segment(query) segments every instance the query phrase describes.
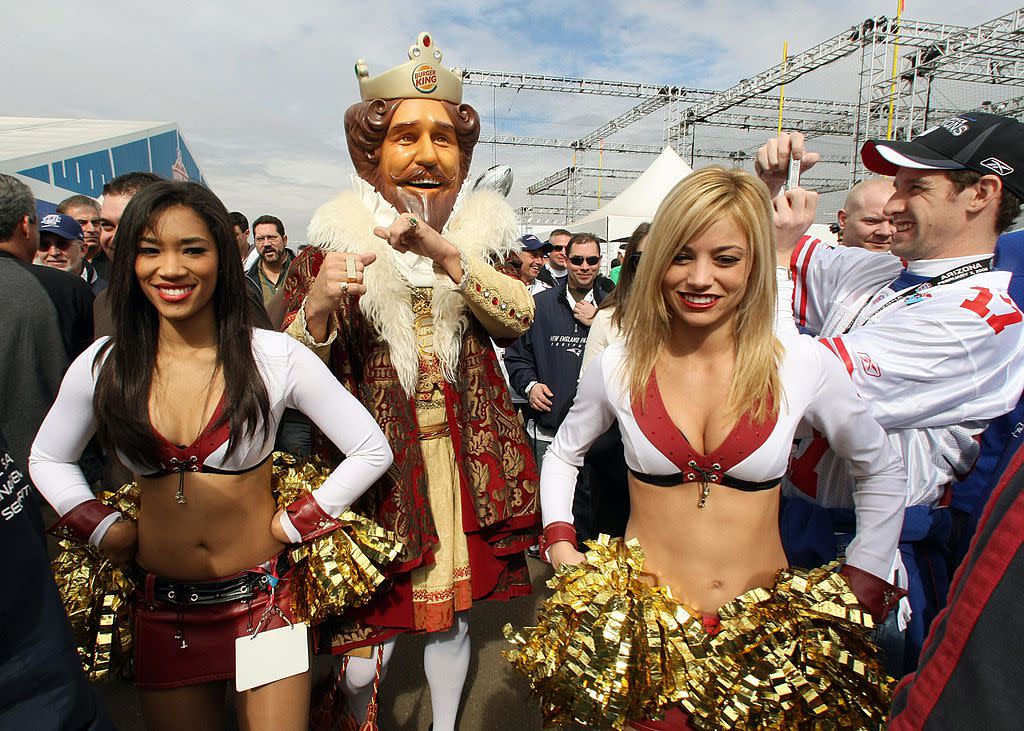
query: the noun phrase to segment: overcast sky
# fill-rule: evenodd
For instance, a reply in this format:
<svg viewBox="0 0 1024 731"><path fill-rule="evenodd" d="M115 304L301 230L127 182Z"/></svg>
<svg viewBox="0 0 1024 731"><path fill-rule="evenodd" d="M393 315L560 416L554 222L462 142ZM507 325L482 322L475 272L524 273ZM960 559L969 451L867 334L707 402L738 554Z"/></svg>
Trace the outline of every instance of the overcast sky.
<svg viewBox="0 0 1024 731"><path fill-rule="evenodd" d="M711 0L535 0L440 3L432 0L365 3L317 0L182 3L57 0L23 4L4 0L5 115L165 121L177 123L211 186L229 208L241 210L252 219L265 212L282 217L293 245L305 240L305 228L314 209L347 184L352 168L342 140L341 119L345 108L359 99L352 66L357 58L367 59L372 76L403 62L419 31L430 31L443 52L445 66L725 88L778 62L784 40L792 53L806 49L873 15L895 15L895 1L848 3L803 0L715 2ZM905 16L923 20L973 26L1014 9L1015 3L997 1L907 0Z"/></svg>

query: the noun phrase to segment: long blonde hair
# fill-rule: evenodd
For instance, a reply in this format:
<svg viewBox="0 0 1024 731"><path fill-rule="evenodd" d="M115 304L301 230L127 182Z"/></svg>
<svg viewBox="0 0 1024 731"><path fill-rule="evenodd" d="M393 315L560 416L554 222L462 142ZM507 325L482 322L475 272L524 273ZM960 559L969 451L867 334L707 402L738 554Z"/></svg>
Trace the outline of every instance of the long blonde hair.
<svg viewBox="0 0 1024 731"><path fill-rule="evenodd" d="M775 259L775 239L771 204L764 183L742 170L710 167L691 174L673 188L661 204L652 223L644 253L631 288L630 306L624 314L622 329L626 339L626 355L623 377L631 392L643 408L647 382L669 337L671 316L662 293L662 280L680 248L698 236L716 221L727 218L734 220L747 237L750 266L746 291L736 313L736 362L726 405L727 414L733 419L748 411L756 422L777 411L782 394L779 370L783 349L774 332L776 300Z"/></svg>

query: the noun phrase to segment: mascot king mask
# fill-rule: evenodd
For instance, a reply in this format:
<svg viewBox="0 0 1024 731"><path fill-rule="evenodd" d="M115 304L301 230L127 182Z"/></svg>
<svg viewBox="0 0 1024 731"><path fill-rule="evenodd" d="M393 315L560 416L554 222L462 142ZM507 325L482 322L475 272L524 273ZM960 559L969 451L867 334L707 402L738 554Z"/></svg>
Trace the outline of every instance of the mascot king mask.
<svg viewBox="0 0 1024 731"><path fill-rule="evenodd" d="M409 52L409 62L371 78L364 60L357 61L355 69L362 101L349 108L345 115L346 140L357 173L400 212L411 212L439 232L448 220L471 163L472 152L480 133L479 116L472 107L462 103L462 82L459 74L441 66L442 55L429 33L421 33Z"/></svg>

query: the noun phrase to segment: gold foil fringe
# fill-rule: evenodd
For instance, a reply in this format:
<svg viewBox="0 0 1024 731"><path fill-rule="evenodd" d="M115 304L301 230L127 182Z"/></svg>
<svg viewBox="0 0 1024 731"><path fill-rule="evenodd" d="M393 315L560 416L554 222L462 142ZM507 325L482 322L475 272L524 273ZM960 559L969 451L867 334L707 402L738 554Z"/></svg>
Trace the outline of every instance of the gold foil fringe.
<svg viewBox="0 0 1024 731"><path fill-rule="evenodd" d="M336 530L289 551L294 567L290 579L293 583L293 611L298 619L315 625L368 602L386 578L382 570L397 558L403 546L395 534L350 510L338 517L342 525ZM112 672L125 674L132 652L130 603L134 587L123 570L112 564L92 545L60 540L61 552L53 562L52 567L58 588L71 622L79 655L90 680L106 679ZM275 452L272 485L279 507L283 507L321 485L332 470L318 457L300 459L283 452ZM137 519L140 489L136 483L128 483L115 490L99 490L95 496L131 519Z"/></svg>
<svg viewBox="0 0 1024 731"><path fill-rule="evenodd" d="M295 567L291 580L293 596L292 609L297 619L315 625L369 602L386 578L382 570L397 558L403 547L396 534L383 528L371 520L348 510L339 516L340 528L312 541L294 547L289 554ZM285 452L275 452L272 485L280 509L322 484L332 470L318 457L299 459Z"/></svg>
<svg viewBox="0 0 1024 731"><path fill-rule="evenodd" d="M123 570L109 562L101 552L90 544L61 540L59 544L62 551L51 564L55 579L71 623L78 653L86 673L91 680L103 680L113 673L123 674L127 669L132 653L130 598L134 587ZM136 519L138 513L139 487L134 483L128 483L115 490L99 490L95 497L120 512L127 518Z"/></svg>
<svg viewBox="0 0 1024 731"><path fill-rule="evenodd" d="M893 683L875 658L879 652L866 635L872 624L834 564L809 571L794 569L780 571L773 588L750 590L719 609L720 632L708 634L700 614L676 602L666 587L650 587L641 577L645 555L638 542L603 537L587 543L586 561L575 567L563 566L547 584L555 593L541 605L537 626L519 632L506 624L504 634L514 647L504 654L540 696L545 724L582 724L589 727L623 729L629 720L661 718L665 706L681 705L694 729L883 729Z"/></svg>

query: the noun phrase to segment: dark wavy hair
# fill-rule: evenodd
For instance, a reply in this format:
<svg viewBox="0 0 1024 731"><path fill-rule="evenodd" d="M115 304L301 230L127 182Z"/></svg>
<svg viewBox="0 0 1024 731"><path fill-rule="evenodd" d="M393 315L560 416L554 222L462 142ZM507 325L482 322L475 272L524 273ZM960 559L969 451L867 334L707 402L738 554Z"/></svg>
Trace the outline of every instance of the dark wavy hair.
<svg viewBox="0 0 1024 731"><path fill-rule="evenodd" d="M996 233L1001 234L1009 229L1020 214L1021 206L1021 199L1004 186L999 204L995 225ZM945 171L952 182L956 195L976 183L984 176L979 172L965 169Z"/></svg>
<svg viewBox="0 0 1024 731"><path fill-rule="evenodd" d="M127 205L115 235L115 252L108 288L114 328L113 336L98 353L95 364L107 357L99 371L93 404L102 443L120 450L127 459L138 464L153 464L156 442L149 415L149 399L156 363L159 322L158 313L144 294L134 271L140 240L167 209L184 205L205 222L215 242L218 259L217 284L212 297L217 328L217 361L224 373L226 407L218 424L227 422L230 430L228 456L236 449L242 434L267 434L270 409L268 391L259 373L252 350L252 323L245 280L229 214L221 201L210 191L198 183L161 181L143 188Z"/></svg>
<svg viewBox="0 0 1024 731"><path fill-rule="evenodd" d="M344 125L349 152L357 173L362 178L372 183L372 177L379 164L380 149L389 128L396 109L404 99L385 100L376 99L355 104L349 107L345 114ZM464 181L469 172L473 150L479 138L480 130L479 115L473 107L467 104L457 105L447 101L440 101L449 115L455 128L460 154L460 182Z"/></svg>

